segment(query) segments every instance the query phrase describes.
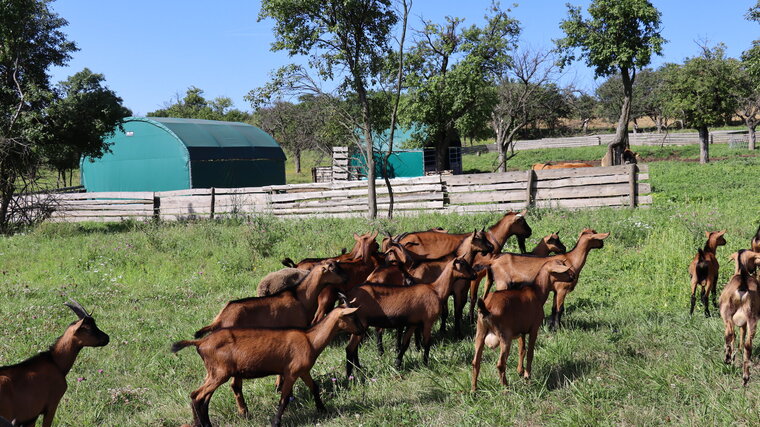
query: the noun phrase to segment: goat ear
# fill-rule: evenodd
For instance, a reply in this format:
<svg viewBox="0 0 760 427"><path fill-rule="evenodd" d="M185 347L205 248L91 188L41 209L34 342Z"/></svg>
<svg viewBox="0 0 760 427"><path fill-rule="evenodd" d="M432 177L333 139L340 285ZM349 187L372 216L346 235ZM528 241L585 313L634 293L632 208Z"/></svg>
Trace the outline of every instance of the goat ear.
<svg viewBox="0 0 760 427"><path fill-rule="evenodd" d="M519 215L524 217L527 213L527 209L523 209L518 215Z"/></svg>
<svg viewBox="0 0 760 427"><path fill-rule="evenodd" d="M417 242L407 242L402 246L407 247L413 246L417 246L420 244Z"/></svg>
<svg viewBox="0 0 760 427"><path fill-rule="evenodd" d="M354 313L360 308L356 307L351 307L353 308L348 308L344 309L342 315L341 313L341 317L342 317L353 314Z"/></svg>
<svg viewBox="0 0 760 427"><path fill-rule="evenodd" d="M711 233L710 231L705 231L705 237L709 238Z"/></svg>
<svg viewBox="0 0 760 427"><path fill-rule="evenodd" d="M359 241L360 240L360 236L356 233L353 233L353 237L355 241Z"/></svg>
<svg viewBox="0 0 760 427"><path fill-rule="evenodd" d="M370 240L375 240L377 237L379 233L376 229L370 236Z"/></svg>
<svg viewBox="0 0 760 427"><path fill-rule="evenodd" d="M730 255L729 256L729 260L731 260L736 261L738 256L738 252L735 252Z"/></svg>
<svg viewBox="0 0 760 427"><path fill-rule="evenodd" d="M609 237L610 233L609 232L607 233L598 233L593 236L596 238L602 240L607 239L605 238Z"/></svg>
<svg viewBox="0 0 760 427"><path fill-rule="evenodd" d="M559 232L559 230L554 233L558 236Z"/></svg>

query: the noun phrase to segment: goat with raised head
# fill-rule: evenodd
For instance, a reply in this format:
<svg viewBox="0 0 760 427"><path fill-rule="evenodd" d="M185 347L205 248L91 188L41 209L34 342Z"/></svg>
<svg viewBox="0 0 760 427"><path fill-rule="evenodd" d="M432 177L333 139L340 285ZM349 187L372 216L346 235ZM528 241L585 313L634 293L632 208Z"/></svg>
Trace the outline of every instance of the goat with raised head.
<svg viewBox="0 0 760 427"><path fill-rule="evenodd" d="M747 384L750 377L749 369L751 364L752 343L756 330L757 321L760 314L760 285L757 279L750 275L742 261L742 251L738 251L740 255L736 257L736 268L738 272L732 276L720 296L720 314L725 326L725 364L731 364L734 359L734 350L735 326L740 327L740 346L744 346L743 359L743 385Z"/></svg>
<svg viewBox="0 0 760 427"><path fill-rule="evenodd" d="M297 263L287 257L280 262L286 267L310 270L315 266L326 260L345 261L349 261L378 250L379 246L375 240L379 232L375 231L360 235L354 233L353 237L355 241L355 243L351 251L346 253L345 248L340 256L321 258L306 258Z"/></svg>
<svg viewBox="0 0 760 427"><path fill-rule="evenodd" d="M574 271L564 260L556 259L545 260L533 284L512 290L501 290L490 294L483 299L479 298L477 303L479 308L475 340L475 353L472 365L472 391L476 391L484 343L492 348L500 346L497 368L501 384L507 385L505 370L512 340L517 337L519 347L517 375L523 375L526 379L530 377L535 344L538 332L544 320L544 311L543 307L554 284L560 281L571 282L576 279ZM527 358L523 371L523 362L525 358L525 344L526 336L528 341ZM488 281L494 280L491 269L487 268Z"/></svg>
<svg viewBox="0 0 760 427"><path fill-rule="evenodd" d="M691 278L691 291L690 314L693 314L696 300L696 291L698 286L700 286L701 294L701 299L704 306L706 318L710 316L708 298L712 294L713 305L717 308L716 296L717 292L716 288L719 270L719 265L716 254L718 246L726 245L726 241L724 237L725 230L716 232L705 232L707 240L703 249L699 249L689 266L688 271Z"/></svg>
<svg viewBox="0 0 760 427"><path fill-rule="evenodd" d="M176 352L188 346L195 346L204 363L207 373L203 385L191 393L194 426L211 426L208 412L210 400L215 390L231 378L235 381L277 375L282 377L280 401L272 425L277 426L281 424L282 415L290 400L294 383L298 378L302 379L311 390L318 411L324 411L325 407L320 399L318 386L311 376L310 371L318 357L338 332L343 331L353 334L362 334L365 326L357 315L357 308L339 308L332 311L327 317L307 330L291 329L268 329L226 328L217 330L201 339L175 342L171 351Z"/></svg>
<svg viewBox="0 0 760 427"><path fill-rule="evenodd" d="M80 351L85 347L101 347L109 344L109 336L98 328L94 319L79 303L72 299L70 303L65 303L80 319L69 325L64 333L49 349L15 365L0 367L0 417L13 421L13 425L35 425L37 418L42 414L44 427L51 425L59 403L67 388L66 376L72 367Z"/></svg>
<svg viewBox="0 0 760 427"><path fill-rule="evenodd" d="M412 334L416 328L421 328L424 351L423 362L428 363L432 326L440 314L442 304L451 292L454 282L458 279L471 279L474 275L474 271L466 261L457 258L450 261L435 282L408 286L396 286L366 283L353 289L347 294L347 298L354 299L361 309L360 316L366 320L367 325L382 328L407 328L399 347L395 365L400 366ZM358 348L364 334L353 334L346 349L347 361L346 369L347 377L351 375L354 367L359 367Z"/></svg>
<svg viewBox="0 0 760 427"><path fill-rule="evenodd" d="M497 290L506 289L515 284L530 283L535 280L540 269L547 260L564 260L574 269L574 280L569 282L558 281L554 282L552 290L554 294L552 306L552 311L549 321L551 328L555 329L561 325L561 317L564 311L564 301L568 293L572 292L578 283L580 273L585 265L588 255L592 249L599 249L604 247L604 241L611 233L598 233L594 230L586 228L581 232L574 248L566 253L544 258L505 253L493 257L489 264L493 270L494 282ZM485 296L488 292L491 286L488 282L484 291Z"/></svg>
<svg viewBox="0 0 760 427"><path fill-rule="evenodd" d="M558 236L559 230L542 238L532 251L527 254L536 257L546 257L553 253L558 254L562 254L566 253L566 248ZM469 286L470 302L469 316L471 320L475 320L474 311L477 299L477 294L479 285L486 273L484 269L478 272L476 279L470 282ZM479 255L476 259L475 264L476 268L482 262L487 263L498 254L492 254Z"/></svg>

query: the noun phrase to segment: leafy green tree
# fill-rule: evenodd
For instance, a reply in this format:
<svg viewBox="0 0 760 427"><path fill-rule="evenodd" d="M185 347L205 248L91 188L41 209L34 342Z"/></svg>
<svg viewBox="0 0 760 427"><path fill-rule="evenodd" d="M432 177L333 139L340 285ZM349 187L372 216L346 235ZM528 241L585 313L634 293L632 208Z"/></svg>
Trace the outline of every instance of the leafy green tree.
<svg viewBox="0 0 760 427"><path fill-rule="evenodd" d="M341 79L341 88L356 93L361 114L359 122L364 141L363 153L367 164L369 216L374 219L377 215L371 115L368 93L376 77L384 66L391 33L398 19L390 0L263 0L258 20L272 18L275 22L274 29L275 41L271 49L287 51L289 55L309 55L309 65L325 80Z"/></svg>
<svg viewBox="0 0 760 427"><path fill-rule="evenodd" d="M660 54L665 41L660 34L660 12L647 0L593 0L588 9L590 18L584 18L580 8L568 4L569 16L560 25L565 34L564 38L556 41L558 47L563 53L562 65L568 64L576 59L575 51L580 50L579 58L583 58L588 66L593 67L597 77L608 76L617 73L621 74L623 89L623 98L615 136L608 146L608 154L612 160L612 164L621 164L622 154L628 143L628 124L633 98L633 86L637 72L650 64L652 54Z"/></svg>
<svg viewBox="0 0 760 427"><path fill-rule="evenodd" d="M760 0L758 0L755 6L751 7L748 11L745 17L749 20L755 21L760 23Z"/></svg>
<svg viewBox="0 0 760 427"><path fill-rule="evenodd" d="M709 127L726 123L737 110L737 99L731 95L735 93L740 82L739 61L725 57L725 47L721 45L714 48L704 47L702 55L686 60L682 66L669 67L665 78L666 90L669 95L666 108L672 115L681 117L687 126L697 129L700 137L700 163L709 163Z"/></svg>
<svg viewBox="0 0 760 427"><path fill-rule="evenodd" d="M576 95L574 93L573 96L570 100L570 104L573 117L579 120L581 124L581 129L584 134L588 132L588 126L590 122L598 116L597 111L598 99L594 96L585 92L581 92Z"/></svg>
<svg viewBox="0 0 760 427"><path fill-rule="evenodd" d="M208 100L203 96L204 90L193 86L187 89L185 97L182 99L177 98L173 103L170 103L162 109L147 113L148 117L156 117L192 118L196 119L245 122L251 119L250 114L233 108L232 100L228 97L218 97L212 100Z"/></svg>
<svg viewBox="0 0 760 427"><path fill-rule="evenodd" d="M55 98L47 72L50 66L64 66L77 48L61 30L68 22L49 9L50 0L6 0L0 3L0 159L0 232L9 232L10 221L15 209L14 194L30 189L34 184L41 161L40 151L46 138L47 126L45 109Z"/></svg>
<svg viewBox="0 0 760 427"><path fill-rule="evenodd" d="M473 26L461 29L462 19L447 17L444 25L426 22L416 42L409 52L407 61L408 67L405 83L409 94L404 100L404 121L406 125L420 125L415 137L426 146L435 147L439 169L449 169L448 147L461 146L460 128L471 129L479 127L476 123L487 122L496 99L493 88L496 82L509 68L511 58L509 54L513 48L519 31L518 21L508 16L508 12L494 5L490 10L483 27Z"/></svg>
<svg viewBox="0 0 760 427"><path fill-rule="evenodd" d="M43 150L46 161L58 171L59 179L66 183L66 173L69 172L68 184L71 185L72 171L79 167L79 161L82 156L99 157L109 148L102 142L120 126L124 117L131 115L131 111L122 105L122 99L115 92L104 86L105 79L103 75L95 73L86 68L58 84L56 101L47 109L46 114L50 127L46 135L47 141Z"/></svg>
<svg viewBox="0 0 760 427"><path fill-rule="evenodd" d="M656 125L659 133L665 120L663 112L664 99L662 73L648 69L641 69L637 74L633 87L629 115L634 124L634 132L638 130L638 118L649 117ZM600 101L597 112L601 116L612 122L618 119L625 100L622 78L620 74L612 74L602 84L597 87L596 93Z"/></svg>
<svg viewBox="0 0 760 427"><path fill-rule="evenodd" d="M760 40L755 40L751 48L743 53L741 60L740 81L737 86L738 110L738 115L741 117L748 129L749 141L748 148L754 151L756 144L756 128L760 121Z"/></svg>

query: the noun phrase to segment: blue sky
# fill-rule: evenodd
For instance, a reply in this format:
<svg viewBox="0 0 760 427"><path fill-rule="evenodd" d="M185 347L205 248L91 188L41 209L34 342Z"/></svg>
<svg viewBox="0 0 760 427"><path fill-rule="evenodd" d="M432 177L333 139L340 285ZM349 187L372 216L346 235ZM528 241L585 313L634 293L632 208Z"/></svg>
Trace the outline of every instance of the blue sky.
<svg viewBox="0 0 760 427"><path fill-rule="evenodd" d="M105 75L108 86L117 92L135 115L143 115L161 107L193 85L203 89L206 97L229 96L239 109L251 110L242 97L251 89L265 84L271 71L290 62L302 62L302 58L289 58L285 53L269 51L272 40L272 21L257 22L260 1L230 0L211 2L204 0L154 0L108 1L60 0L52 4L53 9L70 23L64 30L80 49L66 67L50 70L54 81L62 80L85 67ZM654 5L662 12L663 35L669 41L664 48L663 56L654 58L653 67L668 62L680 62L699 53L698 41L726 43L728 56L737 57L750 46L752 40L760 38L760 25L744 20L743 15L756 0L653 0ZM558 25L567 14L564 0L526 0L511 8L512 15L522 23L521 43L537 48L552 47L552 39L563 37ZM490 0L415 0L410 26L420 28L420 17L440 23L446 15L465 18L465 25L481 23ZM564 71L562 81L587 89L595 88L594 73L582 63L577 63ZM590 1L569 1L585 8ZM502 2L504 7L512 3Z"/></svg>

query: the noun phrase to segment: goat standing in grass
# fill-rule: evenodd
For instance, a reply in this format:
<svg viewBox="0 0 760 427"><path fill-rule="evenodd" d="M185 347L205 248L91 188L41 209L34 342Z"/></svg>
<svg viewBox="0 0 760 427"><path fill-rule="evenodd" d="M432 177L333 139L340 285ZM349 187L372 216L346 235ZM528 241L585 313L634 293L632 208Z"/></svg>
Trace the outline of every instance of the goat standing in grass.
<svg viewBox="0 0 760 427"><path fill-rule="evenodd" d="M16 365L0 367L0 417L13 421L13 425L34 426L39 415L43 415L43 427L51 426L58 405L67 388L65 377L72 367L78 354L83 347L100 347L109 344L109 336L98 328L93 318L79 303L72 299L70 303L65 303L80 319L70 324L62 336L58 338L48 351L42 352Z"/></svg>
<svg viewBox="0 0 760 427"><path fill-rule="evenodd" d="M457 258L450 261L437 279L432 283L403 286L393 286L367 283L353 289L348 293L348 299L356 299L356 304L362 308L360 315L371 326L382 328L407 328L399 346L395 366L400 367L405 352L408 347L412 332L421 327L424 350L423 362L427 365L429 353L433 323L438 319L443 301L447 299L457 278L471 280L475 273L466 261ZM346 348L347 362L346 368L347 376L351 375L354 367L360 367L358 356L358 348L365 334L353 334Z"/></svg>
<svg viewBox="0 0 760 427"><path fill-rule="evenodd" d="M736 268L739 272L733 275L725 287L720 297L720 314L725 326L725 364L731 364L734 359L734 350L735 326L740 327L740 346L744 346L743 361L743 385L747 384L750 376L749 369L751 364L752 342L755 334L760 308L760 297L758 280L749 274L746 265L742 263L742 249L736 258Z"/></svg>
<svg viewBox="0 0 760 427"><path fill-rule="evenodd" d="M472 391L476 390L484 343L492 348L501 345L497 366L501 383L507 385L505 370L512 340L517 337L519 346L517 375L523 375L527 380L530 376L535 343L538 332L544 320L544 305L553 286L558 281L571 282L575 280L575 273L568 263L559 259L550 259L544 262L534 283L520 289L496 291L477 301L479 312L475 340L475 354L472 364ZM526 335L528 341L527 360L523 371L523 361L525 357L525 345ZM488 282L493 280L492 270L487 268Z"/></svg>
<svg viewBox="0 0 760 427"><path fill-rule="evenodd" d="M758 228L755 234L751 240L751 244L750 247L752 251L756 252L760 252L760 226L758 226Z"/></svg>
<svg viewBox="0 0 760 427"><path fill-rule="evenodd" d="M717 232L705 232L707 240L703 249L699 249L691 263L688 270L691 277L691 291L690 314L693 314L696 300L696 291L699 284L701 292L701 299L704 306L706 318L710 316L708 300L711 293L712 295L713 304L717 309L716 294L717 292L716 287L718 278L719 266L716 255L717 247L727 244L724 236L725 230Z"/></svg>
<svg viewBox="0 0 760 427"><path fill-rule="evenodd" d="M339 308L334 310L320 322L307 330L289 329L284 330L233 328L219 329L198 340L179 341L172 346L172 351L176 352L190 345L195 346L204 363L207 373L203 385L191 393L192 405L195 426L211 426L209 415L209 402L216 389L231 378L258 378L276 374L282 376L281 396L276 414L272 422L273 426L280 426L283 413L289 402L295 381L300 377L312 391L318 412L326 409L320 399L318 386L312 378L310 372L317 358L339 331L345 331L354 334L364 333L365 326L356 314L357 308Z"/></svg>

